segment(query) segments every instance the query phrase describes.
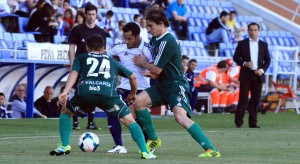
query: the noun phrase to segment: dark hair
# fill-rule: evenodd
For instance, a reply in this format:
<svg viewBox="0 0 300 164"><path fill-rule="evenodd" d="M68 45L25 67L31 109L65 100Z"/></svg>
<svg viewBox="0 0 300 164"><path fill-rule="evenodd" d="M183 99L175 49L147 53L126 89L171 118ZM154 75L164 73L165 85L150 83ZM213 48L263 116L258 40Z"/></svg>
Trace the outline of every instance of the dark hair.
<svg viewBox="0 0 300 164"><path fill-rule="evenodd" d="M5 97L4 93L0 92L0 96L1 96Z"/></svg>
<svg viewBox="0 0 300 164"><path fill-rule="evenodd" d="M182 55L182 60L187 59L189 60L189 57L185 55Z"/></svg>
<svg viewBox="0 0 300 164"><path fill-rule="evenodd" d="M111 17L115 14L114 13L112 10L108 10L110 11L107 11L106 15L108 16L112 16Z"/></svg>
<svg viewBox="0 0 300 164"><path fill-rule="evenodd" d="M140 28L137 24L133 22L130 22L128 23L122 28L123 32L127 32L131 31L133 36L136 36L140 34Z"/></svg>
<svg viewBox="0 0 300 164"><path fill-rule="evenodd" d="M89 37L88 38L86 41L86 43L87 47L91 50L99 50L105 46L104 44L104 40L101 35L95 34L94 34Z"/></svg>
<svg viewBox="0 0 300 164"><path fill-rule="evenodd" d="M65 0L62 2L70 4L70 0Z"/></svg>
<svg viewBox="0 0 300 164"><path fill-rule="evenodd" d="M87 13L89 11L95 10L97 14L97 7L91 4L89 4L85 6L85 13Z"/></svg>
<svg viewBox="0 0 300 164"><path fill-rule="evenodd" d="M56 15L55 17L57 20L58 17L62 17L63 19L63 14L60 13Z"/></svg>
<svg viewBox="0 0 300 164"><path fill-rule="evenodd" d="M167 27L171 26L170 25L169 21L164 10L160 8L161 9L149 8L150 9L146 10L145 14L146 16L146 20L152 21L153 22L157 24L161 24L159 23L163 22L163 24Z"/></svg>
<svg viewBox="0 0 300 164"><path fill-rule="evenodd" d="M224 16L228 16L229 15L228 12L224 11L223 10L220 14L220 18Z"/></svg>
<svg viewBox="0 0 300 164"><path fill-rule="evenodd" d="M197 60L195 59L191 59L189 62L189 64L193 62L197 63Z"/></svg>
<svg viewBox="0 0 300 164"><path fill-rule="evenodd" d="M135 20L139 17L141 16L138 14L134 14L133 20Z"/></svg>
<svg viewBox="0 0 300 164"><path fill-rule="evenodd" d="M256 25L258 28L259 31L260 29L260 25L259 24L255 22L251 22L250 25L249 23L247 28L248 28L249 30L250 26Z"/></svg>
<svg viewBox="0 0 300 164"><path fill-rule="evenodd" d="M237 14L237 12L233 10L229 12L231 13L229 14Z"/></svg>
<svg viewBox="0 0 300 164"><path fill-rule="evenodd" d="M118 22L118 26L119 26L123 23L127 23L123 20L119 20Z"/></svg>
<svg viewBox="0 0 300 164"><path fill-rule="evenodd" d="M39 9L43 7L41 6L47 2L44 0L38 0L38 1L35 6L36 9Z"/></svg>
<svg viewBox="0 0 300 164"><path fill-rule="evenodd" d="M71 9L67 9L64 11L64 15L66 15L66 13L70 13L72 20L74 17L73 13Z"/></svg>
<svg viewBox="0 0 300 164"><path fill-rule="evenodd" d="M85 16L84 12L80 11L77 11L76 17L75 18L75 22L77 22L77 17L80 16L83 18L83 22L85 22Z"/></svg>
<svg viewBox="0 0 300 164"><path fill-rule="evenodd" d="M218 61L217 68L222 69L227 67L227 64L225 60L223 60L219 62Z"/></svg>
<svg viewBox="0 0 300 164"><path fill-rule="evenodd" d="M48 3L47 3L45 4L44 4L42 8L39 10L44 14L42 15L48 18L50 18L54 15L55 11L55 8L54 10L53 6Z"/></svg>

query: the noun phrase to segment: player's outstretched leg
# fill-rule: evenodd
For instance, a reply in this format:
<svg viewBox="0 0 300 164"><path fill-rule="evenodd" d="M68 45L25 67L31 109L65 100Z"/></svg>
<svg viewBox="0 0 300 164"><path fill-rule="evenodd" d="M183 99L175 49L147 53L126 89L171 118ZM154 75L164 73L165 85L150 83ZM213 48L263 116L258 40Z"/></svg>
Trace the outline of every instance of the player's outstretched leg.
<svg viewBox="0 0 300 164"><path fill-rule="evenodd" d="M134 120L130 113L119 120L126 126L127 126L130 131L131 135L133 139L137 144L141 151L141 158L144 159L156 159L156 155L153 154L148 151L146 147L146 143L144 139L144 136L140 127Z"/></svg>
<svg viewBox="0 0 300 164"><path fill-rule="evenodd" d="M174 116L177 123L178 123L186 129L191 135L202 147L202 148L206 151L198 156L200 157L220 157L221 155L219 151L213 146L208 138L205 134L201 127L196 123L189 118L187 116L187 112L181 107L176 106L174 107L173 108Z"/></svg>
<svg viewBox="0 0 300 164"><path fill-rule="evenodd" d="M67 155L70 154L71 149L70 142L70 137L72 129L72 126L71 117L69 114L65 114L61 113L59 119L59 129L61 140L61 144L59 144L57 148L50 152L50 155L57 156L63 155Z"/></svg>
<svg viewBox="0 0 300 164"><path fill-rule="evenodd" d="M109 129L114 141L115 145L113 148L114 149L109 150L108 153L127 153L127 151L125 147L123 146L122 137L121 138L122 131L120 121L116 118L108 117L107 120L108 125Z"/></svg>

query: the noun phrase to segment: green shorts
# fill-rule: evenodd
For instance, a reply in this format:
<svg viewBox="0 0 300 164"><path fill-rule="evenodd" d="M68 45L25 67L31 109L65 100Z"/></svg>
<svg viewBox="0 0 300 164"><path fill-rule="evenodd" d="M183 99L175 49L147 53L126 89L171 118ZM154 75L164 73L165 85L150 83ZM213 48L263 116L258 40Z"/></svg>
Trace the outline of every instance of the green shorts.
<svg viewBox="0 0 300 164"><path fill-rule="evenodd" d="M172 91L166 92L164 92L162 88L160 88L156 85L155 85L148 88L145 90L148 94L152 102L152 106L155 107L155 106L159 106L166 103L171 107L171 111L172 110L174 106L178 106L183 108L183 109L187 111L188 117L190 117L192 113L192 112L189 100L190 96L189 89L184 87L180 85L176 85L172 86Z"/></svg>
<svg viewBox="0 0 300 164"><path fill-rule="evenodd" d="M67 104L67 108L74 113L76 113L81 116L85 116L85 113L91 112L95 110L95 107L98 107L105 111L107 115L113 118L118 118L118 119L122 118L127 115L130 114L130 109L126 105L124 101L122 101L119 95L113 96L108 96L96 94L90 95L78 95L76 94L68 100Z"/></svg>

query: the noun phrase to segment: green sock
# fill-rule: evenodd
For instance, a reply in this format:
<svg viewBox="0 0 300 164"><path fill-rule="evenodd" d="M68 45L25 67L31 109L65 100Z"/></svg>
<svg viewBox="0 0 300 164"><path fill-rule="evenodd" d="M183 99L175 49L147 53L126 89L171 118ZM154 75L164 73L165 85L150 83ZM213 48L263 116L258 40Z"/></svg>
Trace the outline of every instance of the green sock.
<svg viewBox="0 0 300 164"><path fill-rule="evenodd" d="M204 133L200 126L198 124L194 123L192 126L187 129L187 130L196 141L202 146L204 150L207 150L209 148L213 150L214 151L216 151L216 148L212 145L210 141Z"/></svg>
<svg viewBox="0 0 300 164"><path fill-rule="evenodd" d="M136 113L138 117L138 119L142 125L145 129L146 134L147 134L149 139L152 140L157 140L158 138L156 134L156 132L153 124L152 119L149 112L147 108L139 111L136 111Z"/></svg>
<svg viewBox="0 0 300 164"><path fill-rule="evenodd" d="M65 146L70 145L70 137L72 129L72 126L71 119L70 115L66 114L60 114L59 121L59 130L62 143L62 146Z"/></svg>
<svg viewBox="0 0 300 164"><path fill-rule="evenodd" d="M141 151L141 152L145 152L149 153L146 147L146 143L144 137L144 136L141 129L139 125L135 122L136 123L131 123L128 127L130 131L131 135L133 139L137 144Z"/></svg>

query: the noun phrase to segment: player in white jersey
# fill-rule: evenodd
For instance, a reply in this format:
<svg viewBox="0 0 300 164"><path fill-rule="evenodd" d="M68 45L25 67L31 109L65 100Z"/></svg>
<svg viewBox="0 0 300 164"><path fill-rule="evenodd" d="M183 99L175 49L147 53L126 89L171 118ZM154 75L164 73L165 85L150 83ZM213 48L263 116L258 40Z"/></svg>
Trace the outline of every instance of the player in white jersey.
<svg viewBox="0 0 300 164"><path fill-rule="evenodd" d="M125 41L114 45L107 51L108 54L116 58L123 65L128 69L135 73L137 78L138 86L138 93L149 87L150 87L150 78L145 76L144 77L144 73L148 71L145 68L135 65L133 61L134 57L143 54L145 55L149 63L153 62L152 57L152 49L151 45L143 41L140 36L140 29L138 25L134 21L126 24L123 28L123 34ZM120 123L118 119L108 118L108 125L111 133L116 145L113 149L108 151L110 153L120 153L124 152L125 148L123 145L121 135L122 132ZM130 83L129 79L121 77L121 84L117 87L117 91L124 101L130 92ZM130 108L135 119L135 112L129 103L127 104Z"/></svg>

